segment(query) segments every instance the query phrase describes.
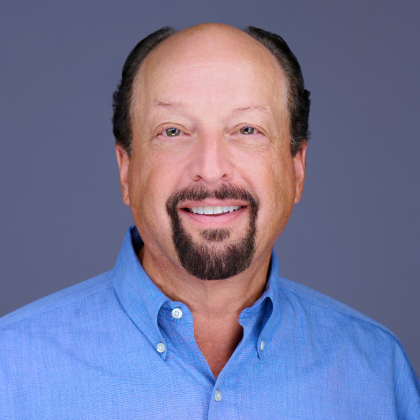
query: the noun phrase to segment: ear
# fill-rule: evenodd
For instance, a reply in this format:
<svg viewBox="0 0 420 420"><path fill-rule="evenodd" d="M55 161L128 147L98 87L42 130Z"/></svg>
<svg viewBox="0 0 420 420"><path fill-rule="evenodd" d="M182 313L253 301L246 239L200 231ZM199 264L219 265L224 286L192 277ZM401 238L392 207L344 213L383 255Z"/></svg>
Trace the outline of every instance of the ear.
<svg viewBox="0 0 420 420"><path fill-rule="evenodd" d="M298 203L300 201L304 185L305 175L305 164L307 147L307 143L306 141L302 144L300 149L294 157L294 162L296 181L296 188L295 203Z"/></svg>
<svg viewBox="0 0 420 420"><path fill-rule="evenodd" d="M130 163L129 157L125 149L117 143L115 147L116 151L117 160L119 168L120 184L121 185L122 197L124 204L130 205L129 196L128 180L129 166L129 161Z"/></svg>

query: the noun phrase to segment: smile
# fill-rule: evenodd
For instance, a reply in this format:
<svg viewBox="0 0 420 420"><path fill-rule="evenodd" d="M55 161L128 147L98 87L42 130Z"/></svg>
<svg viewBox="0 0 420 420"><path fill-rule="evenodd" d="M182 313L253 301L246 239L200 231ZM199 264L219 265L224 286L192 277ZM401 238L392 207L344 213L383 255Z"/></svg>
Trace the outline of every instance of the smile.
<svg viewBox="0 0 420 420"><path fill-rule="evenodd" d="M227 213L236 211L242 208L241 206L206 206L202 207L198 207L186 208L185 210L189 212L191 212L195 214L214 215Z"/></svg>

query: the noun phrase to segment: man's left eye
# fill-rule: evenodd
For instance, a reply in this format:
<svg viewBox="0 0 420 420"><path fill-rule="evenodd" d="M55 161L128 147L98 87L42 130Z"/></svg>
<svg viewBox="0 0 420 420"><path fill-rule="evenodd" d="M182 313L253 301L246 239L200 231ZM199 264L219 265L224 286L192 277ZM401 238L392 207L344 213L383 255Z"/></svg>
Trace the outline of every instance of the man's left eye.
<svg viewBox="0 0 420 420"><path fill-rule="evenodd" d="M240 129L240 133L246 135L251 135L255 133L257 131L252 127L243 127Z"/></svg>

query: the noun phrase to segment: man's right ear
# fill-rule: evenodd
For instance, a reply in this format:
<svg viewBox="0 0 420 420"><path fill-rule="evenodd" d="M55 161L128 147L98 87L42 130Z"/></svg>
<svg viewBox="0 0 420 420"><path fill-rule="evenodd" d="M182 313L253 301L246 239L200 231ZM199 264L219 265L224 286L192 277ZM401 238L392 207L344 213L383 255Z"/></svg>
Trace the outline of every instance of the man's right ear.
<svg viewBox="0 0 420 420"><path fill-rule="evenodd" d="M129 168L129 161L130 163L129 157L126 151L123 147L118 144L115 145L117 160L119 168L120 183L122 194L122 198L125 205L130 205L129 196L128 180Z"/></svg>

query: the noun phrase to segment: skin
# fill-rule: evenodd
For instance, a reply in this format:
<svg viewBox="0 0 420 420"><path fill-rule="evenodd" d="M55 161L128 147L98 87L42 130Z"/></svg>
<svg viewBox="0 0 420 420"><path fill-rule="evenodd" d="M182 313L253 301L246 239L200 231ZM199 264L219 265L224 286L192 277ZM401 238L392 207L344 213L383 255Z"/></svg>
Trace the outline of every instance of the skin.
<svg viewBox="0 0 420 420"><path fill-rule="evenodd" d="M264 290L273 245L288 221L294 204L300 200L304 182L306 143L294 158L290 151L289 117L287 111L286 82L281 68L270 52L254 39L240 30L222 24L203 24L186 29L165 40L147 57L136 77L132 105L132 150L130 158L120 146L116 146L123 202L130 206L136 225L145 244L138 256L145 270L157 286L171 299L185 303L192 311L196 341L215 377L220 373L241 339L243 330L237 321L241 311L255 302ZM259 200L255 256L249 268L234 277L217 281L204 281L188 274L180 264L173 244L170 220L166 210L166 201L175 191L194 185L203 185L212 190L224 184L244 187ZM244 202L211 200L181 203L178 211L185 229L197 243L206 244L199 231L210 228L230 228L231 232L229 239L210 245L218 249L244 236L249 225L249 211ZM182 209L205 205L244 206L240 211L223 216L196 216ZM254 134L244 134L243 127L254 127ZM176 136L170 137L165 130L176 127Z"/></svg>

